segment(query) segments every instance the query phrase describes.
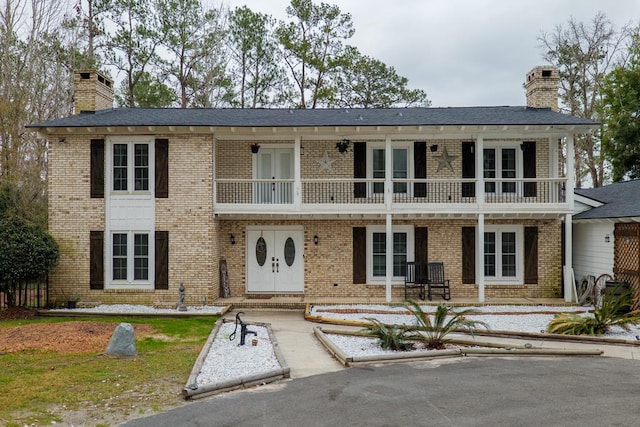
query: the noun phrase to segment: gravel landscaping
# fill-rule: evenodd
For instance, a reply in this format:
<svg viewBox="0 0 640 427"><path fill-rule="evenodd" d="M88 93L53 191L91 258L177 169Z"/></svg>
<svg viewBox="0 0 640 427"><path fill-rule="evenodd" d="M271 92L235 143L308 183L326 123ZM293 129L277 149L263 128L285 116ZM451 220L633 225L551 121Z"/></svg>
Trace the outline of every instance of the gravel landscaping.
<svg viewBox="0 0 640 427"><path fill-rule="evenodd" d="M239 330L234 341L228 340L235 327L234 323L223 323L220 328L204 360L196 381L197 386L216 384L231 380L235 378L269 372L281 367L276 357L266 327L249 324L249 329L257 332L256 345L252 345L253 336L247 336L247 343L243 346L239 346ZM453 310L460 310L470 308L479 312L467 318L485 322L491 330L542 333L556 312L577 312L583 315L589 315L590 307L569 306L565 307L553 306L503 306L457 307ZM368 317L374 317L385 323L410 325L415 323L415 319L402 307L379 305L325 305L311 307L309 314L327 319L363 321ZM346 354L353 356L376 356L396 353L392 351L381 349L376 340L363 337L331 334L329 339ZM98 313L142 314L185 313L174 310L155 309L150 307L133 305L104 305L89 309L79 308L72 310L55 310L62 312L68 311ZM605 337L633 340L640 339L640 327L634 325L629 332L615 327ZM188 312L215 314L221 313L222 307L204 306L206 307L189 307ZM426 312L435 310L435 306L422 306ZM426 350L418 348L415 352L425 352Z"/></svg>
<svg viewBox="0 0 640 427"><path fill-rule="evenodd" d="M214 314L221 314L225 307L213 306L187 306L187 311L180 311L176 309L160 309L148 306L141 305L121 304L103 304L94 307L88 308L60 309L52 309L51 312L72 313L76 313L117 314L121 314L125 315L130 314L205 314L209 315Z"/></svg>

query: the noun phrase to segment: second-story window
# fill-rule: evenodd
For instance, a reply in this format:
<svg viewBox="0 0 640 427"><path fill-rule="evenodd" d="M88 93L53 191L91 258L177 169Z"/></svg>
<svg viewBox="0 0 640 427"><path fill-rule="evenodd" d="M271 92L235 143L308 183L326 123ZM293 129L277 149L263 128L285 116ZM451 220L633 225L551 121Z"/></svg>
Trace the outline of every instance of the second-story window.
<svg viewBox="0 0 640 427"><path fill-rule="evenodd" d="M112 177L112 190L118 192L146 192L150 191L149 176L150 178L149 144L131 143L118 143L113 144L112 159L113 170Z"/></svg>
<svg viewBox="0 0 640 427"><path fill-rule="evenodd" d="M406 180L410 177L410 151L408 147L399 147L391 149L391 161L393 185L393 190L394 194L407 194L409 187ZM386 149L375 147L371 149L370 160L370 177L379 180L386 178ZM384 182L374 182L372 188L374 194L380 194L384 193Z"/></svg>
<svg viewBox="0 0 640 427"><path fill-rule="evenodd" d="M512 181L498 183L497 180L504 179L511 179L516 178L520 175L519 170L522 170L519 166L520 159L518 159L516 148L506 147L498 147L494 148L485 148L483 152L483 162L484 178L491 181L485 183L485 192L490 193L515 193L517 188L517 183Z"/></svg>

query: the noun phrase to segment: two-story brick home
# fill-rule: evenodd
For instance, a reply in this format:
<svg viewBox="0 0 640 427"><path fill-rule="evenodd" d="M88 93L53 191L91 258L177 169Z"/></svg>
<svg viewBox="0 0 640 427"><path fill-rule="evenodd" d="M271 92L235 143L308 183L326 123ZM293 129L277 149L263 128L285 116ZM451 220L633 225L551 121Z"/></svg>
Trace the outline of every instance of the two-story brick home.
<svg viewBox="0 0 640 427"><path fill-rule="evenodd" d="M571 238L570 216L573 208L573 178L562 170L572 171L574 135L595 130L595 122L557 112L558 73L553 67L535 67L526 77L527 106L382 109L145 109L113 108L112 81L96 71L76 72L76 115L31 126L49 140L49 226L61 249L60 262L50 278L51 295L78 295L83 303L175 304L181 282L187 290L187 304L209 302L220 297L220 265L224 262L232 296L293 295L308 300L320 297L391 298L402 297L406 261L443 261L453 298L556 297L563 295L563 263L570 268ZM565 151L568 165L561 167L561 150Z"/></svg>

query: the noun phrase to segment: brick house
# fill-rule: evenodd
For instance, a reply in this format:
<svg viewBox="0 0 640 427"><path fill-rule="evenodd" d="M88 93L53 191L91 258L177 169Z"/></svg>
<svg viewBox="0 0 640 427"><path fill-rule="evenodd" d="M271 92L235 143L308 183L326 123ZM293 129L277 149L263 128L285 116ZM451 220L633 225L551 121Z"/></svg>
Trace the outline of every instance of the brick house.
<svg viewBox="0 0 640 427"><path fill-rule="evenodd" d="M164 305L175 303L181 282L187 287L187 304L209 302L220 297L220 261L225 260L231 296L270 295L316 297L393 298L404 296L403 276L406 261L443 261L453 298L558 297L563 293L562 229L568 233L564 249L570 268L571 234L570 218L573 207L573 178L563 173L558 153L566 149L569 171L573 171L573 136L596 129L597 123L557 112L558 73L553 67L535 67L526 77L527 106L383 109L112 109L112 81L92 70L76 72L75 115L30 126L49 140L49 226L61 249L60 263L50 278L51 295L77 295L83 303L134 303Z"/></svg>

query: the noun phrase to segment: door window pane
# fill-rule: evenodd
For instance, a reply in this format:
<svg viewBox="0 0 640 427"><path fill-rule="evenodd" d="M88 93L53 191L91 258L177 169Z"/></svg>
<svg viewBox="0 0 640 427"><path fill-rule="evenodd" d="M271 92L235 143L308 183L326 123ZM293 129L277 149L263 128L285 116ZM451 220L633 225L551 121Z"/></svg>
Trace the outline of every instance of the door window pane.
<svg viewBox="0 0 640 427"><path fill-rule="evenodd" d="M293 264L295 260L295 245L294 240L290 237L288 237L285 242L284 249L284 256L287 266L291 267Z"/></svg>
<svg viewBox="0 0 640 427"><path fill-rule="evenodd" d="M373 149L372 152L373 159L372 168L372 178L385 179L385 149ZM374 193L379 194L384 192L384 182L377 182L373 184Z"/></svg>
<svg viewBox="0 0 640 427"><path fill-rule="evenodd" d="M502 163L501 161L502 169L502 178L516 178L516 150L512 148L507 149L501 149ZM515 193L516 187L516 182L502 182L502 193Z"/></svg>
<svg viewBox="0 0 640 427"><path fill-rule="evenodd" d="M483 149L483 159L484 179L496 179L496 149ZM485 182L485 192L490 193L495 193L496 187L496 182Z"/></svg>
<svg viewBox="0 0 640 427"><path fill-rule="evenodd" d="M408 154L407 149L393 149L393 178L397 178L404 179L408 178ZM407 193L407 182L393 182L394 193Z"/></svg>
<svg viewBox="0 0 640 427"><path fill-rule="evenodd" d="M265 265L267 254L267 245L265 240L262 236L257 240L256 245L256 260L259 266L261 267Z"/></svg>

